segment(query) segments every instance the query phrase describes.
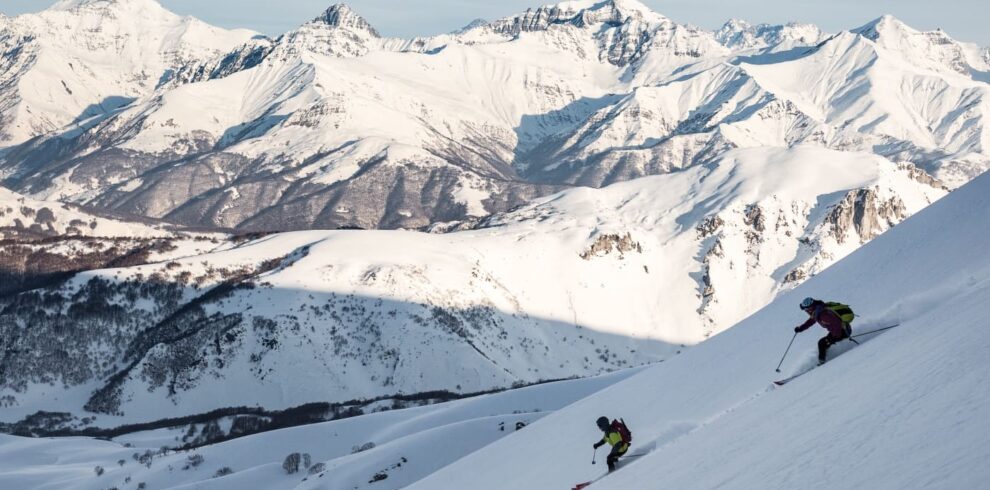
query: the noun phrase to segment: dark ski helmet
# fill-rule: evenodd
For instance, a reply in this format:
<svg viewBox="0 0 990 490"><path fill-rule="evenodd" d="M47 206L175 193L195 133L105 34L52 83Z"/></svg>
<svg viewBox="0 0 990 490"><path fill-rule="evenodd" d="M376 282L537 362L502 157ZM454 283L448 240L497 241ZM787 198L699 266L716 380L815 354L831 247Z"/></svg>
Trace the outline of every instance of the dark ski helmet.
<svg viewBox="0 0 990 490"><path fill-rule="evenodd" d="M811 297L807 297L801 302L800 307L802 310L807 309L812 306L815 300Z"/></svg>
<svg viewBox="0 0 990 490"><path fill-rule="evenodd" d="M609 428L610 424L608 418L603 416L597 419L596 423L600 430L605 431Z"/></svg>

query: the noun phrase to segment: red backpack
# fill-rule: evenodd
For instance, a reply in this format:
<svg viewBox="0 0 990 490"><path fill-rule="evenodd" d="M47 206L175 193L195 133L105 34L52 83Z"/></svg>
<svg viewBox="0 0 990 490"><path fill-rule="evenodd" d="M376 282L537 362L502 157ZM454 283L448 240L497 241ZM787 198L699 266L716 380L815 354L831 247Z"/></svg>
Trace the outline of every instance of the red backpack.
<svg viewBox="0 0 990 490"><path fill-rule="evenodd" d="M624 443L629 444L632 442L632 437L631 433L627 427L622 419L612 420L611 426L611 430L619 433L621 438Z"/></svg>

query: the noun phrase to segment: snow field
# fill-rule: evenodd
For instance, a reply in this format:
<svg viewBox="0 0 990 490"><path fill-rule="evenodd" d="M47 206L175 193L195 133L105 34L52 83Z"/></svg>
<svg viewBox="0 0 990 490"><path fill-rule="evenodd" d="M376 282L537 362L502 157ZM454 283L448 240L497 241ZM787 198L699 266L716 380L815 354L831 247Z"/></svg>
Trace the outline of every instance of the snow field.
<svg viewBox="0 0 990 490"><path fill-rule="evenodd" d="M990 175L984 175L881 237L726 332L673 359L544 418L527 430L499 441L410 487L414 489L481 488L559 488L589 479L597 470L583 460L596 435L593 420L601 414L625 418L638 441L651 441L685 424L696 428L594 485L598 488L643 488L644 484L673 488L978 488L988 475L986 439L990 426L981 415L989 382L986 354L990 336L980 325L990 289L990 259L983 248L988 236L985 212L990 206ZM781 388L771 388L774 367L786 344L792 327L804 319L796 304L806 295L846 301L865 316L853 324L862 331L898 320L903 326L884 333ZM814 350L818 334L805 332L796 343L786 369Z"/></svg>
<svg viewBox="0 0 990 490"><path fill-rule="evenodd" d="M321 484L336 488L364 485L378 473L386 472L390 478L383 483L397 489L396 482L412 482L496 439L516 431L516 422L528 424L601 388L625 379L639 371L634 369L593 378L551 383L437 405L371 414L353 418L268 432L190 451L156 456L148 468L131 458L134 453L157 452L161 445L173 443L166 431L131 434L110 442L83 438L63 439L30 439L4 435L0 439L0 488L75 489L132 488L142 481L150 488L255 489L282 489L300 485L305 488ZM308 476L305 468L295 475L287 475L281 466L284 458L294 452L311 454L311 463L325 463L327 471ZM194 453L203 456L204 462L198 467L182 470ZM212 478L215 470L230 467L235 472L221 478ZM94 466L102 466L107 473L97 478ZM373 448L355 453L355 448L372 444ZM409 463L392 468L404 458Z"/></svg>

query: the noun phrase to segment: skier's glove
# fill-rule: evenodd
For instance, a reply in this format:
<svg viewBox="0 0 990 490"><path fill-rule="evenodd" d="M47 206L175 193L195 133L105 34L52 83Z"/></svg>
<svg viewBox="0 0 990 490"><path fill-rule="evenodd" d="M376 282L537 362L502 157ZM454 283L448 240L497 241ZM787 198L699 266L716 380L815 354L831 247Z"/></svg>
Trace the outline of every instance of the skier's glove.
<svg viewBox="0 0 990 490"><path fill-rule="evenodd" d="M796 333L800 333L801 331L800 326L796 327L794 329L795 334Z"/></svg>
<svg viewBox="0 0 990 490"><path fill-rule="evenodd" d="M600 441L597 443L593 444L594 449L596 450L605 443L602 442Z"/></svg>

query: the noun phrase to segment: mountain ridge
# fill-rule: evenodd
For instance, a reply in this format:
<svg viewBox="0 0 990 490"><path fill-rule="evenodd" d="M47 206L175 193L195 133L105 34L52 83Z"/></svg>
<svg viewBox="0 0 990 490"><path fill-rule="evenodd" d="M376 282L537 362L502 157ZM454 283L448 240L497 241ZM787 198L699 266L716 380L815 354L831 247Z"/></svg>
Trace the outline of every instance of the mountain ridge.
<svg viewBox="0 0 990 490"><path fill-rule="evenodd" d="M458 34L408 40L381 37L346 5L331 6L321 17L275 39L255 39L231 51L185 64L172 72L149 98L112 101L86 124L9 149L0 160L0 173L7 185L34 197L64 200L196 226L268 231L319 227L422 228L438 223L474 219L522 205L529 199L576 185L598 186L705 164L734 148L812 144L840 150L874 152L895 162L910 162L955 188L989 166L988 94L975 65L972 79L951 66L979 58L977 48L949 43L945 49L925 48L926 43L949 41L914 33L902 52L854 32L828 36L808 26L748 28L739 23L721 36L645 15L623 3L565 2L474 27ZM842 59L830 64L825 53Z"/></svg>

